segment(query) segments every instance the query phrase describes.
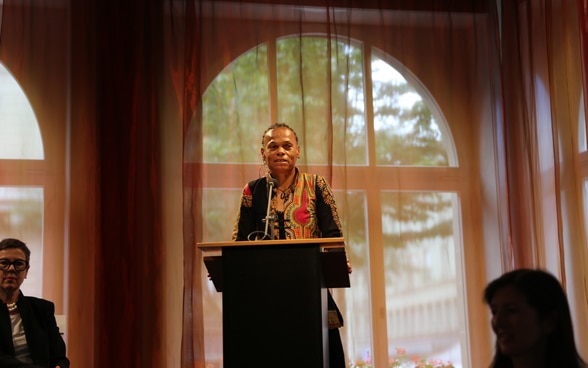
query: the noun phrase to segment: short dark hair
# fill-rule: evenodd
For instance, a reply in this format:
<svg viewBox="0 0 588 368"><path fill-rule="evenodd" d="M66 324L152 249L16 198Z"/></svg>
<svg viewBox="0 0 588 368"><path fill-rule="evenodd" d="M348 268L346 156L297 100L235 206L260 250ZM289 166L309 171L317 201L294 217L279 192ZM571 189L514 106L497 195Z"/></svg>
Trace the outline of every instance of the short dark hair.
<svg viewBox="0 0 588 368"><path fill-rule="evenodd" d="M261 141L261 143L263 148L264 144L265 135L271 130L279 128L286 128L290 130L294 135L296 139L297 144L299 144L299 140L295 130L285 123L277 123L268 127L263 133Z"/></svg>
<svg viewBox="0 0 588 368"><path fill-rule="evenodd" d="M31 254L30 250L25 243L20 240L12 238L7 238L0 241L0 250L11 249L19 249L23 251L26 257L26 261L29 262L30 260L30 254Z"/></svg>
<svg viewBox="0 0 588 368"><path fill-rule="evenodd" d="M545 354L546 367L564 367L568 368L581 367L586 367L586 363L580 358L575 344L573 328L569 306L566 294L559 280L549 272L538 269L518 269L506 273L489 283L484 291L484 300L489 306L497 290L509 286L513 286L524 295L528 304L537 311L539 318L547 318L554 315L556 319L556 327L548 337L548 348ZM504 355L496 344L496 351L491 367L495 368L512 367L511 357Z"/></svg>

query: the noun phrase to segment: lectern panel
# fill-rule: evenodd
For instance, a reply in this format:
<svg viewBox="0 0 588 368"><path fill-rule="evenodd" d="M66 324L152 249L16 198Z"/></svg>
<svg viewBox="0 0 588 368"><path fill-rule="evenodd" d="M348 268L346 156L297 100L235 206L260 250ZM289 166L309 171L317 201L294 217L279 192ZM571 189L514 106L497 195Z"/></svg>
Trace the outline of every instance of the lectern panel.
<svg viewBox="0 0 588 368"><path fill-rule="evenodd" d="M327 337L326 320L326 310L327 294L322 282L320 247L316 245L285 245L264 247L254 246L228 247L223 249L222 259L223 279L223 330L224 368L231 368L251 366L259 367L284 368L292 367L319 368L325 366Z"/></svg>

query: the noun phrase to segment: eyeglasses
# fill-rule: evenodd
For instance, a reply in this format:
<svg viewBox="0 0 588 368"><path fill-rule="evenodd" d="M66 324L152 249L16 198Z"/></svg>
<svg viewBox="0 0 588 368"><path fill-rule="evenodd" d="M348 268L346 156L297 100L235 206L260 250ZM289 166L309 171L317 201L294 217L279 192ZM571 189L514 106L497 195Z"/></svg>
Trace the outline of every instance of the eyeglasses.
<svg viewBox="0 0 588 368"><path fill-rule="evenodd" d="M7 271L10 267L12 265L16 271L24 271L28 266L28 261L18 259L14 261L11 261L7 259L0 259L0 270L5 271Z"/></svg>

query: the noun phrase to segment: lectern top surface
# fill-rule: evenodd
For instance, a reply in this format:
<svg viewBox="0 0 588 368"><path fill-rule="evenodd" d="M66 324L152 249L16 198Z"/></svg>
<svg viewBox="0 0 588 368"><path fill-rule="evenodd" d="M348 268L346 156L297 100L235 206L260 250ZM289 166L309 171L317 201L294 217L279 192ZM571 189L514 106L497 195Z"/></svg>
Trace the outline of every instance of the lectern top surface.
<svg viewBox="0 0 588 368"><path fill-rule="evenodd" d="M320 244L321 248L341 248L345 246L344 242L344 238L340 237L338 238L322 238L300 239L272 240L246 241L236 241L214 242L205 242L197 243L197 248L201 249L202 251L217 250L227 247L252 246L269 246L273 245Z"/></svg>

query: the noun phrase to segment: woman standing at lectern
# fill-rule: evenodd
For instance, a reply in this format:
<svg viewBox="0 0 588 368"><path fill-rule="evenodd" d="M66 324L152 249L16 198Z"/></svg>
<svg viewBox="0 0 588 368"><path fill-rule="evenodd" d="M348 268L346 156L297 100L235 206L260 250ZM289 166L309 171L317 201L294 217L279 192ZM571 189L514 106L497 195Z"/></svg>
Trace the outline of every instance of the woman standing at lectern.
<svg viewBox="0 0 588 368"><path fill-rule="evenodd" d="M238 213L233 233L233 240L239 241L261 239L259 238L284 239L327 238L342 237L341 225L332 191L323 176L300 172L295 164L300 156L300 148L298 138L294 130L284 123L271 125L262 136L261 157L268 172L263 176L247 183L243 190ZM346 368L344 353L338 328L343 327L343 319L329 291L328 295L329 353L330 368ZM275 220L273 226L266 226L265 221L268 210L268 193L270 189L274 191L269 204L269 213ZM348 262L349 273L352 268Z"/></svg>

